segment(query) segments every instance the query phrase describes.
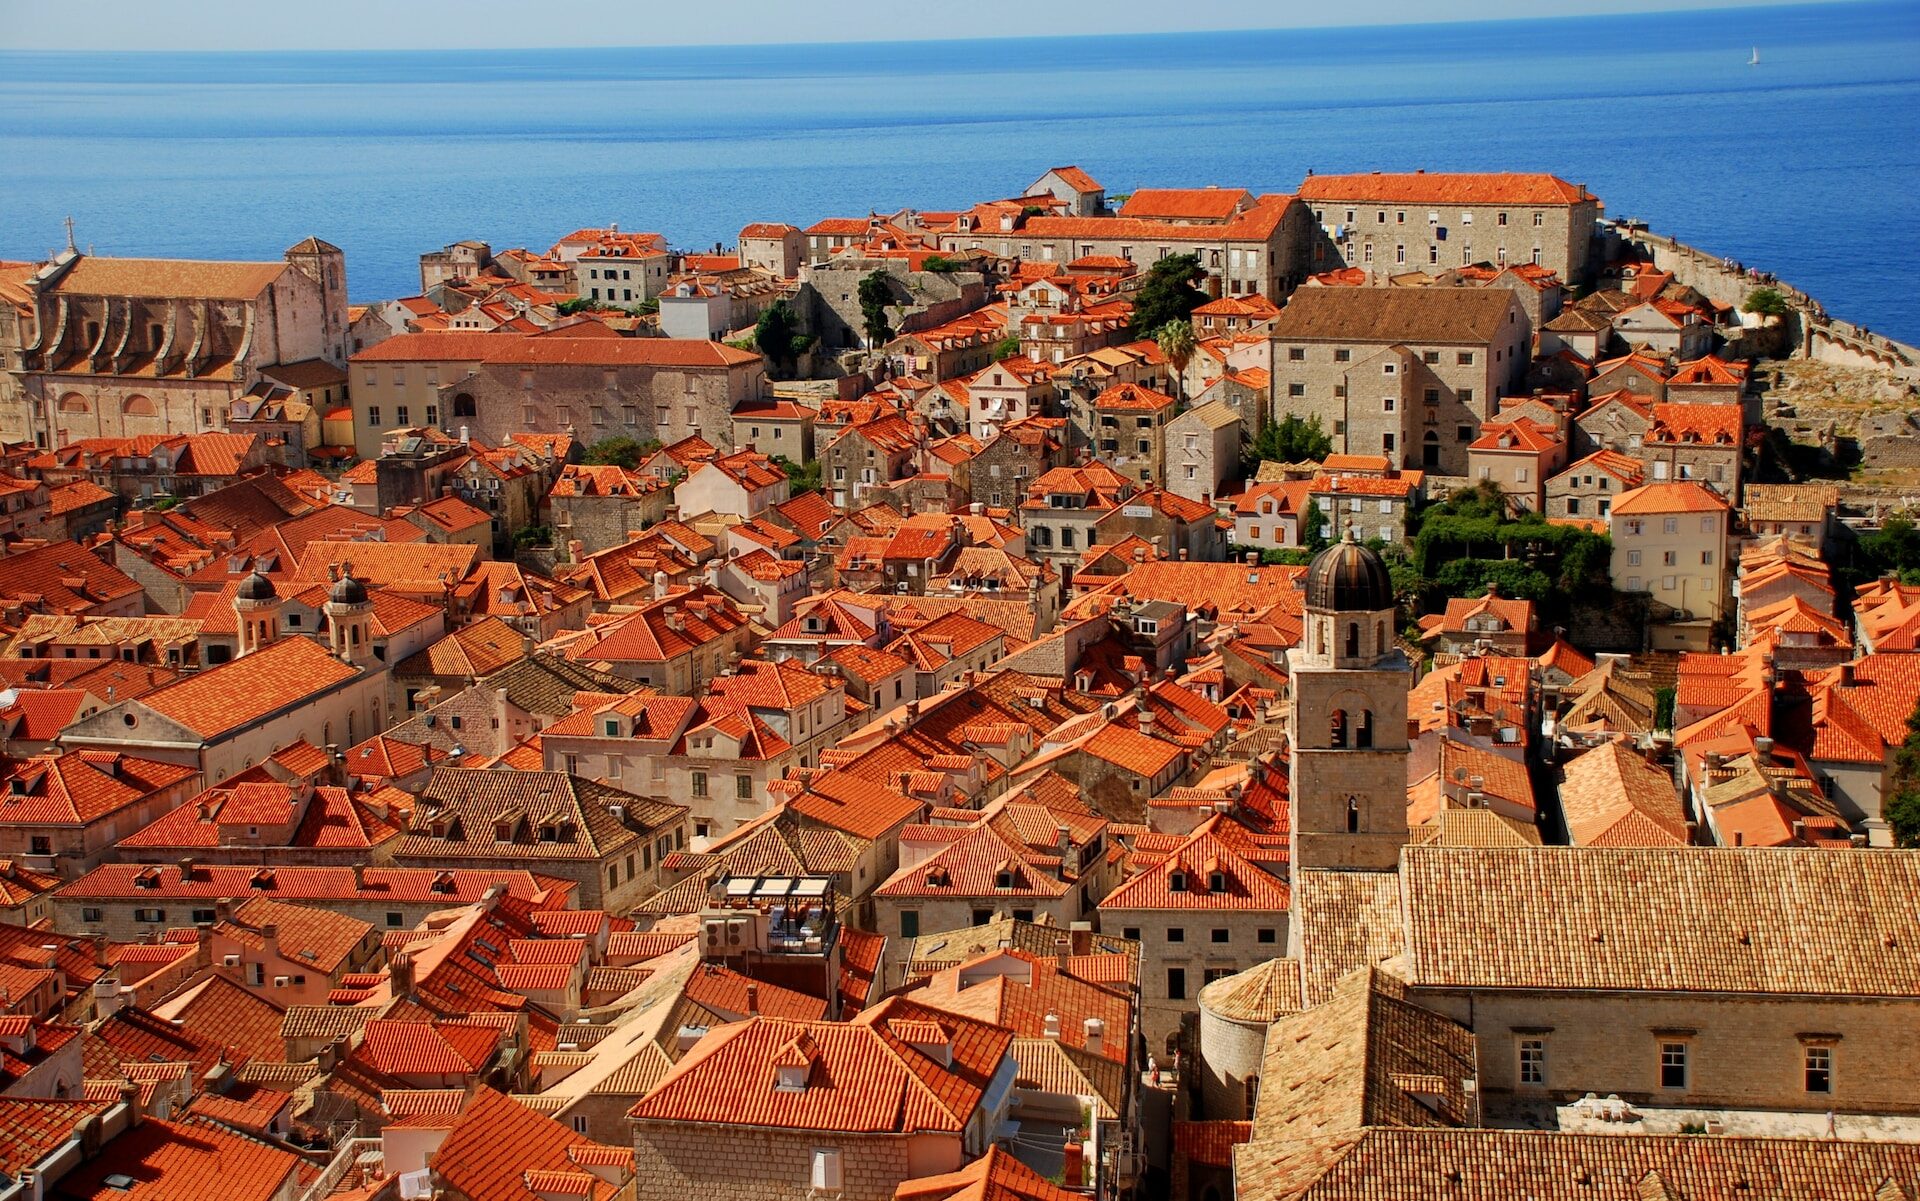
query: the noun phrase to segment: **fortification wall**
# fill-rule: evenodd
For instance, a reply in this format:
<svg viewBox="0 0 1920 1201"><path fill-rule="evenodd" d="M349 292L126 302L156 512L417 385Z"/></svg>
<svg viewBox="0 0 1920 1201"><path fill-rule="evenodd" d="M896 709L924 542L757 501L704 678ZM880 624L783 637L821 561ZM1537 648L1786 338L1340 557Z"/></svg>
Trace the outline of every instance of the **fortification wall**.
<svg viewBox="0 0 1920 1201"><path fill-rule="evenodd" d="M1787 344L1797 348L1795 354L1840 365L1884 370L1911 382L1920 382L1920 350L1871 331L1851 322L1830 316L1816 299L1784 280L1756 277L1720 256L1713 255L1637 225L1610 226L1614 236L1649 255L1660 269L1671 272L1676 280L1736 309L1756 287L1771 286L1784 296L1792 308L1786 321Z"/></svg>

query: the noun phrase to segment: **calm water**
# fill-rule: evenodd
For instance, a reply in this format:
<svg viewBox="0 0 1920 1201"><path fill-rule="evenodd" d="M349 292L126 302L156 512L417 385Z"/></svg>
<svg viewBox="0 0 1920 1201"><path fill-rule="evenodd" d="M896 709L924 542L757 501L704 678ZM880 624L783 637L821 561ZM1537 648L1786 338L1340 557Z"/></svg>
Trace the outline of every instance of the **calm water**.
<svg viewBox="0 0 1920 1201"><path fill-rule="evenodd" d="M343 246L356 300L416 291L416 254L465 236L540 248L581 224L657 229L686 248L729 242L748 220L812 220L904 205L938 209L1014 192L1055 163L1078 162L1110 189L1208 182L1290 191L1307 170L1523 169L1552 171L1595 188L1612 211L1799 282L1839 314L1920 342L1920 205L1920 3L1879 2L1681 14L1377 29L841 46L434 53L0 54L0 257L34 257L60 242L65 214L99 253L268 258L310 233Z"/></svg>

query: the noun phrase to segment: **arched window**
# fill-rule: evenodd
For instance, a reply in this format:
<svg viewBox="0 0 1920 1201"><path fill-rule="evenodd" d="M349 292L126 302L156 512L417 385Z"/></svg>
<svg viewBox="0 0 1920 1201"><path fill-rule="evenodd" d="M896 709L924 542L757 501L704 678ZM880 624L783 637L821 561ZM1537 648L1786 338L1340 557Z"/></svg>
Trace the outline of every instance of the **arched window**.
<svg viewBox="0 0 1920 1201"><path fill-rule="evenodd" d="M456 395L453 401L453 417L458 418L472 418L477 416L476 402L473 396L467 393L461 393Z"/></svg>
<svg viewBox="0 0 1920 1201"><path fill-rule="evenodd" d="M58 409L63 412L86 413L90 412L90 407L86 399L79 394L70 392L61 396L58 402Z"/></svg>
<svg viewBox="0 0 1920 1201"><path fill-rule="evenodd" d="M1350 796L1347 801L1347 832L1351 834L1358 834L1360 827L1360 808L1358 798Z"/></svg>
<svg viewBox="0 0 1920 1201"><path fill-rule="evenodd" d="M1376 649L1379 654L1386 655L1389 645L1388 623L1382 620L1377 627Z"/></svg>
<svg viewBox="0 0 1920 1201"><path fill-rule="evenodd" d="M1329 746L1336 749L1342 749L1347 746L1348 732L1347 716L1345 710L1336 709L1331 713L1329 736Z"/></svg>
<svg viewBox="0 0 1920 1201"><path fill-rule="evenodd" d="M1371 710L1362 710L1355 732L1355 748L1371 748L1373 744L1373 735Z"/></svg>
<svg viewBox="0 0 1920 1201"><path fill-rule="evenodd" d="M1360 653L1360 628L1357 622L1350 622L1347 627L1346 642L1346 657L1358 657Z"/></svg>
<svg viewBox="0 0 1920 1201"><path fill-rule="evenodd" d="M352 646L357 647L361 641L361 631L358 624L352 624L348 626L349 641Z"/></svg>
<svg viewBox="0 0 1920 1201"><path fill-rule="evenodd" d="M145 395L135 394L124 399L121 406L122 414L128 416L157 416L157 408L153 401Z"/></svg>

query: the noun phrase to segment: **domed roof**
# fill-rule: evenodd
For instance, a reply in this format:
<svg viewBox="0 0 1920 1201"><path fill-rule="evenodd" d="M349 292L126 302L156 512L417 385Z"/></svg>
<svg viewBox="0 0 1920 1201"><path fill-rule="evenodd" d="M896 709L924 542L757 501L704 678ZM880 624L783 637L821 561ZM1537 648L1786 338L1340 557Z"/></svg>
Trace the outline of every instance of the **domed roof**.
<svg viewBox="0 0 1920 1201"><path fill-rule="evenodd" d="M353 605L365 604L368 599L366 590L363 584L349 573L343 573L339 579L334 582L330 590L328 600L330 604Z"/></svg>
<svg viewBox="0 0 1920 1201"><path fill-rule="evenodd" d="M1376 552L1355 541L1350 530L1347 539L1320 552L1310 564L1307 575L1305 604L1308 609L1350 612L1375 612L1395 607L1389 570Z"/></svg>
<svg viewBox="0 0 1920 1201"><path fill-rule="evenodd" d="M271 580L264 574L257 570L245 577L235 592L236 600L253 601L265 601L277 598L277 592Z"/></svg>

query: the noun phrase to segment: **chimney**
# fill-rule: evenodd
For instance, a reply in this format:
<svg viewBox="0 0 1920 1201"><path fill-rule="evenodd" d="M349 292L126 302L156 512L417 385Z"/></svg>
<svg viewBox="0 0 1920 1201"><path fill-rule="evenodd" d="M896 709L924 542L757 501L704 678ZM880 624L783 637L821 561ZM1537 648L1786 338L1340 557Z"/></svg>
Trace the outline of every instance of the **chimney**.
<svg viewBox="0 0 1920 1201"><path fill-rule="evenodd" d="M1084 1039L1084 1048L1089 1054L1102 1055L1104 1036L1104 1021L1097 1017L1088 1017L1083 1023Z"/></svg>
<svg viewBox="0 0 1920 1201"><path fill-rule="evenodd" d="M178 863L182 883L192 881L195 869L195 859L189 856L181 858Z"/></svg>
<svg viewBox="0 0 1920 1201"><path fill-rule="evenodd" d="M566 544L567 548L568 562L576 565L582 562L585 556L584 543L578 539L569 539Z"/></svg>
<svg viewBox="0 0 1920 1201"><path fill-rule="evenodd" d="M1844 686L1853 686L1855 682L1855 664L1851 662L1846 662L1839 665L1839 685Z"/></svg>
<svg viewBox="0 0 1920 1201"><path fill-rule="evenodd" d="M1056 1013L1049 1012L1043 1018L1043 1036L1049 1039L1058 1040L1061 1034L1061 1017Z"/></svg>
<svg viewBox="0 0 1920 1201"><path fill-rule="evenodd" d="M365 866L360 864L352 864L353 884L356 894L364 891L366 886L365 877Z"/></svg>
<svg viewBox="0 0 1920 1201"><path fill-rule="evenodd" d="M746 986L746 1002L748 1015L758 1015L760 1011L758 986L756 982L749 981Z"/></svg>
<svg viewBox="0 0 1920 1201"><path fill-rule="evenodd" d="M118 979L113 976L104 976L93 983L94 1005L97 1017L102 1019L112 1016L121 1010L131 999L130 994L121 988Z"/></svg>
<svg viewBox="0 0 1920 1201"><path fill-rule="evenodd" d="M1137 708L1138 729L1142 735L1152 735L1154 727L1154 718L1151 710L1143 704Z"/></svg>
<svg viewBox="0 0 1920 1201"><path fill-rule="evenodd" d="M259 927L259 933L264 944L263 954L268 957L279 958L277 940L277 924L268 923Z"/></svg>
<svg viewBox="0 0 1920 1201"><path fill-rule="evenodd" d="M232 915L232 899L223 897L216 901L214 910L216 923L223 923L229 921Z"/></svg>
<svg viewBox="0 0 1920 1201"><path fill-rule="evenodd" d="M410 954L402 952L393 956L389 962L389 975L390 991L395 999L403 999L411 996L414 984L413 966Z"/></svg>
<svg viewBox="0 0 1920 1201"><path fill-rule="evenodd" d="M1757 755L1763 757L1771 757L1774 746L1774 739L1764 736L1758 736L1753 739L1754 750Z"/></svg>
<svg viewBox="0 0 1920 1201"><path fill-rule="evenodd" d="M655 600L665 599L669 592L668 575L663 571L655 571L653 578L653 596Z"/></svg>

